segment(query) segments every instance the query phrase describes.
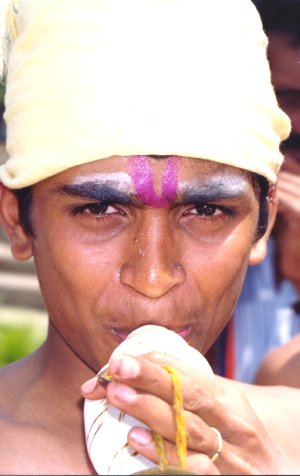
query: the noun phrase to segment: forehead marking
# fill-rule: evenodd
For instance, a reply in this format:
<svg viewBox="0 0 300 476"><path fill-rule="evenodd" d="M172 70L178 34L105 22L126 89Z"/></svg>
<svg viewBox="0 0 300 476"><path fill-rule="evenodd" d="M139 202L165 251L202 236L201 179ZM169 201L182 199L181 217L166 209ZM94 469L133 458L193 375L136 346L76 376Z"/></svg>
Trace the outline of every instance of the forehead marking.
<svg viewBox="0 0 300 476"><path fill-rule="evenodd" d="M158 208L166 207L170 202L176 198L178 184L179 158L171 156L168 160L163 174L162 185L162 191L160 196L154 191L154 184L152 168L147 157L143 156L135 156L130 160L129 171L137 192L142 202L147 205Z"/></svg>

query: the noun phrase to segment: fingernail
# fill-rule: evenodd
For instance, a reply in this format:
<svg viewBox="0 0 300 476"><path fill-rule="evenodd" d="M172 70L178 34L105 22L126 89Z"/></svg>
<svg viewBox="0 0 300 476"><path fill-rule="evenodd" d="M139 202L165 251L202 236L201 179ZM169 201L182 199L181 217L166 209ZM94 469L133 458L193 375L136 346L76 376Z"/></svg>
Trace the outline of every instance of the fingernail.
<svg viewBox="0 0 300 476"><path fill-rule="evenodd" d="M137 395L136 391L130 387L127 386L119 383L115 383L114 394L115 397L119 400L126 403L134 401Z"/></svg>
<svg viewBox="0 0 300 476"><path fill-rule="evenodd" d="M92 392L95 388L97 384L98 378L97 376L96 376L82 384L81 388L81 392L84 394L88 394Z"/></svg>
<svg viewBox="0 0 300 476"><path fill-rule="evenodd" d="M138 445L145 446L153 442L151 433L145 429L139 427L132 430L131 430L129 435L129 439L138 444Z"/></svg>
<svg viewBox="0 0 300 476"><path fill-rule="evenodd" d="M138 376L140 372L140 365L135 359L128 355L116 354L118 355L114 356L110 362L110 371L114 374L124 378L134 378Z"/></svg>

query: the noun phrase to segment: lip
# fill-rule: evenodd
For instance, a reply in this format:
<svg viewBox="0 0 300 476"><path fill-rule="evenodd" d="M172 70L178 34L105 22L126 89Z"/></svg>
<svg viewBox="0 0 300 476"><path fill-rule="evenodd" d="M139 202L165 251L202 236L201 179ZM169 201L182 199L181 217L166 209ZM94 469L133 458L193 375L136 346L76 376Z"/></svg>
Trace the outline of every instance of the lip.
<svg viewBox="0 0 300 476"><path fill-rule="evenodd" d="M122 342L127 338L129 334L135 330L137 328L133 328L129 330L128 329L120 328L111 328L112 331L118 342ZM191 325L187 325L187 326L175 328L170 327L166 326L162 326L168 329L173 331L179 335L185 340L186 340L189 335L191 331L192 327Z"/></svg>

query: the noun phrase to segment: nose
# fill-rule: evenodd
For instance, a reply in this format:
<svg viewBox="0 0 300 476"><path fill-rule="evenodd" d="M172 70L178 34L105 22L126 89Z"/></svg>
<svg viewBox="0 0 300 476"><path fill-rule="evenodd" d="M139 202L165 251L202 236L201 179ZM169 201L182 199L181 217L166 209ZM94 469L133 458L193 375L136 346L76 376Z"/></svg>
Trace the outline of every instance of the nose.
<svg viewBox="0 0 300 476"><path fill-rule="evenodd" d="M155 215L155 211L152 211L152 216L145 219L143 224L133 238L131 236L131 242L128 247L129 251L120 271L120 279L122 284L128 286L137 292L151 299L159 298L167 294L173 288L182 284L186 278L185 267L179 263L180 255L179 246L176 245L177 238L176 234L171 231L165 220Z"/></svg>

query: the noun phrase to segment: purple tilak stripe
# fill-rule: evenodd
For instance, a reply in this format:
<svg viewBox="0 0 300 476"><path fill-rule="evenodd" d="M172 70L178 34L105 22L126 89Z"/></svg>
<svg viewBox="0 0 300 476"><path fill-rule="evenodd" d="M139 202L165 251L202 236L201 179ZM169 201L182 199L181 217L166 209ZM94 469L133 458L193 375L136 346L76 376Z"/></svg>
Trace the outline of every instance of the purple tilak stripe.
<svg viewBox="0 0 300 476"><path fill-rule="evenodd" d="M134 183L137 194L140 196L142 203L154 207L160 208L168 206L169 202L175 199L177 193L178 177L178 157L169 157L165 170L163 174L162 189L161 195L156 194L154 188L153 173L148 158L144 156L136 156L132 158L130 165L130 174Z"/></svg>
<svg viewBox="0 0 300 476"><path fill-rule="evenodd" d="M167 162L167 165L163 175L162 194L166 199L169 202L175 199L177 194L178 181L179 165L179 157L170 157Z"/></svg>

